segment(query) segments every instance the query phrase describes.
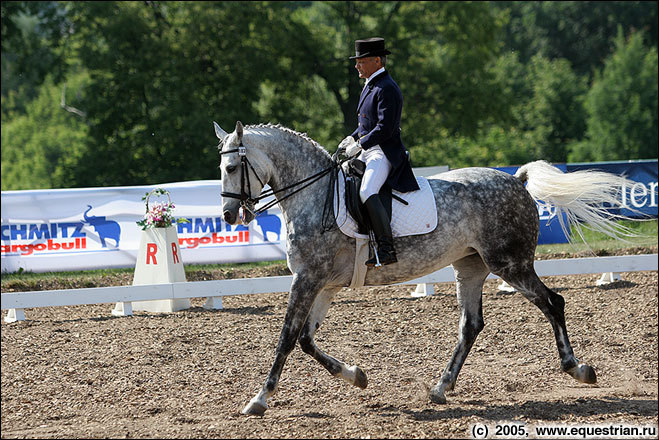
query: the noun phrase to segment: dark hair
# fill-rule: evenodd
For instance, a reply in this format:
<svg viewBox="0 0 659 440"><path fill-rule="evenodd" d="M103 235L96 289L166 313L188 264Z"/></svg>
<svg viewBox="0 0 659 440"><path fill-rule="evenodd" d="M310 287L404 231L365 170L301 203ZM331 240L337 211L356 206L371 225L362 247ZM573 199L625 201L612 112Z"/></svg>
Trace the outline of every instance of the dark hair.
<svg viewBox="0 0 659 440"><path fill-rule="evenodd" d="M387 57L385 56L380 56L379 59L380 57L382 67L385 67L386 65Z"/></svg>

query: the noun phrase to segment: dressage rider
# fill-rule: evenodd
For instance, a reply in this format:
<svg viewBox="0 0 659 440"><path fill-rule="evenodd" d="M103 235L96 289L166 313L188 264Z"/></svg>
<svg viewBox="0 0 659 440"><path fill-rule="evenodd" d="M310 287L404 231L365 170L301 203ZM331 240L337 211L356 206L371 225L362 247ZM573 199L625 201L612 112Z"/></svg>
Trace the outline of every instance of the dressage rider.
<svg viewBox="0 0 659 440"><path fill-rule="evenodd" d="M349 59L356 59L355 67L359 73L359 77L366 79L357 110L359 123L357 129L340 143L339 148L344 149L349 157L359 153L359 159L365 162L366 168L360 189L360 198L367 210L378 247L377 252L380 264L384 265L397 262L391 229L390 212L382 202L379 192L385 184L395 191L407 192L419 189L400 135L400 121L403 102L402 94L397 84L385 69L387 55L391 53L385 47L385 42L383 38L376 37L367 39L354 41L356 54ZM376 266L375 256L366 262L367 266Z"/></svg>

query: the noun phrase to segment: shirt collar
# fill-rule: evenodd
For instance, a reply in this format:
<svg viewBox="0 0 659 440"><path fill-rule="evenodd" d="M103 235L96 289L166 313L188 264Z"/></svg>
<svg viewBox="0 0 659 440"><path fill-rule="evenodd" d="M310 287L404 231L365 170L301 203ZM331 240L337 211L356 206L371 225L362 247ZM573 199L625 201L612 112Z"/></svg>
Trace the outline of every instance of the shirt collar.
<svg viewBox="0 0 659 440"><path fill-rule="evenodd" d="M380 74L385 71L385 68L383 67L373 73L369 78L367 78L365 82L365 86L369 84L369 82Z"/></svg>

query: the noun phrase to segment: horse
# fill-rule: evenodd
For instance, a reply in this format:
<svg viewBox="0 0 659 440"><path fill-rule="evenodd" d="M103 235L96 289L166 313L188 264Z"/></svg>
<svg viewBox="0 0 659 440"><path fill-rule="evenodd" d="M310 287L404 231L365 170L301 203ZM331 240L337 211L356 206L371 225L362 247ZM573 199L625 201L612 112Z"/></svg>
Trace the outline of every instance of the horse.
<svg viewBox="0 0 659 440"><path fill-rule="evenodd" d="M596 171L563 172L541 160L523 165L514 176L491 168L465 168L448 171L429 181L434 196L439 225L427 234L393 238L399 262L387 266L367 268L364 286L386 285L412 280L452 264L454 270L460 314L457 345L437 384L429 391L430 402L446 404L445 392L453 390L460 370L484 323L482 309L482 288L487 275L493 273L515 288L541 311L552 326L560 360L561 369L579 382L593 384L597 382L595 370L575 357L566 328L563 297L546 286L533 269L539 229L539 217L536 201L551 203L564 212L571 225L580 220L614 237L618 231L614 216L601 206L602 202L615 205L623 177ZM244 127L238 120L234 132L228 133L214 122L215 133L219 141L223 220L230 224L247 224L255 218L255 206L264 187L269 185L282 212L287 232L287 264L293 276L283 325L270 371L262 387L241 412L247 415L263 416L268 407L267 401L275 392L287 358L298 341L302 350L318 361L330 374L364 390L369 381L363 370L333 357L317 347L314 338L337 292L351 283L355 258L355 239L343 234L339 228L325 228L323 208L327 201L328 187L332 182L330 170L337 166L336 157L306 135L280 125L262 124ZM303 181L306 187L292 189Z"/></svg>

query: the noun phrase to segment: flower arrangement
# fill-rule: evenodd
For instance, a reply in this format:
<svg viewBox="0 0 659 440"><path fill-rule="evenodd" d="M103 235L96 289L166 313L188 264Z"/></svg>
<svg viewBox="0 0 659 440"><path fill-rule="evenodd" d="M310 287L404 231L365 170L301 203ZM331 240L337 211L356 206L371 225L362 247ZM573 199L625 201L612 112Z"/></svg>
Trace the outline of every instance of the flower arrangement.
<svg viewBox="0 0 659 440"><path fill-rule="evenodd" d="M141 199L146 202L146 211L145 218L140 221L136 222L144 230L151 228L166 228L175 223L186 223L190 221L184 218L174 220L172 211L175 207L170 198L169 192L161 188L157 188L147 193ZM165 194L169 201L165 203L161 202L156 202L149 206L149 200L152 195L160 196Z"/></svg>

